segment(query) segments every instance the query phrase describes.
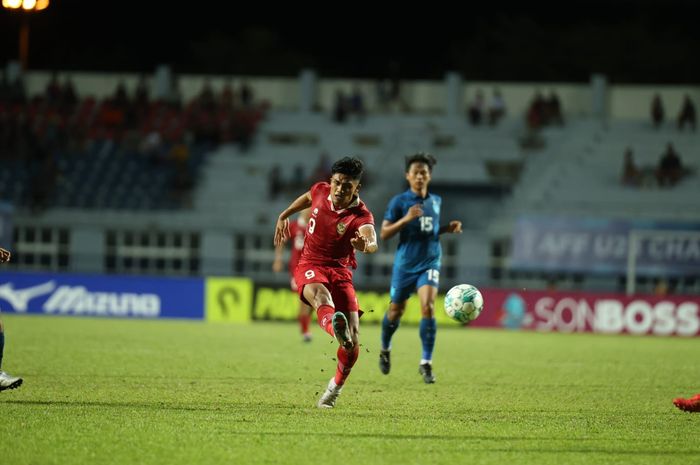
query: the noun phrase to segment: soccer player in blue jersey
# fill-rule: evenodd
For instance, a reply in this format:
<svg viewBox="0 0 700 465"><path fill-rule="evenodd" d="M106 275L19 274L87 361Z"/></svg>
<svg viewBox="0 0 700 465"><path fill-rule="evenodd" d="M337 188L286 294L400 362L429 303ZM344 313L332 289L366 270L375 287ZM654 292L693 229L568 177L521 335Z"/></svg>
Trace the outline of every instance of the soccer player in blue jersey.
<svg viewBox="0 0 700 465"><path fill-rule="evenodd" d="M432 169L437 161L432 155L420 152L407 157L405 165L406 169L405 176L409 186L408 190L392 198L388 205L381 228L380 236L383 241L399 233L399 242L394 261L390 293L390 305L382 320L381 349L379 360L381 373L388 374L391 366L390 361L391 338L400 325L400 320L406 309L406 303L412 292L417 292L420 303L422 317L419 332L422 344L422 358L418 369L425 383L435 383L435 378L432 368L432 356L436 334L436 322L434 314L434 303L438 290L441 255L439 235L445 233L462 233L462 225L460 221L452 221L440 227L440 211L442 200L440 196L428 192Z"/></svg>

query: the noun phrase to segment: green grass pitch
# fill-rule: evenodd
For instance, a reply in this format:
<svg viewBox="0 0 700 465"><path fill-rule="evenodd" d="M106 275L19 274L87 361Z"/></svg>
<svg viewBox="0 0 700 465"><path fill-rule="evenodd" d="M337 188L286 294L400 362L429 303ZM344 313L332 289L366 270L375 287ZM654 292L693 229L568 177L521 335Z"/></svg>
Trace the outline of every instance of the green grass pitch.
<svg viewBox="0 0 700 465"><path fill-rule="evenodd" d="M700 392L700 340L694 339L517 332L450 328L439 328L434 361L437 384L425 385L417 373L420 347L416 326L402 326L395 336L392 373L386 377L378 371L379 327L363 326L361 356L334 410L318 410L314 404L334 371L336 344L315 325L313 343L303 344L294 323L256 323L248 325L223 325L178 321L135 321L4 315L7 340L3 368L26 379L22 388L0 393L0 463L11 465L92 464L473 464L677 463L686 465L700 462L700 414L681 413L671 405L672 397Z"/></svg>

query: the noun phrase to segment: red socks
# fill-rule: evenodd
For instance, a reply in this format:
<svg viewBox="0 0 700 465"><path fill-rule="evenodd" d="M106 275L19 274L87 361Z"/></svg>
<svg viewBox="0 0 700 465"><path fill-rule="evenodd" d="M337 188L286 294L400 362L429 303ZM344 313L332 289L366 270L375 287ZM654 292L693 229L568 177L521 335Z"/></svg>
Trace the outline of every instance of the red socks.
<svg viewBox="0 0 700 465"><path fill-rule="evenodd" d="M344 384L359 356L359 347L355 346L352 350L348 351L340 345L337 350L337 360L338 360L335 378L334 378L336 385L341 386ZM317 310L318 323L329 335L334 336L332 324L332 317L336 309L328 305L321 305Z"/></svg>
<svg viewBox="0 0 700 465"><path fill-rule="evenodd" d="M307 310L302 310L299 314L298 318L300 325L302 334L306 334L309 333L309 327L311 318L310 315L305 311Z"/></svg>
<svg viewBox="0 0 700 465"><path fill-rule="evenodd" d="M356 346L350 351L345 350L342 346L339 346L337 352L338 363L334 381L338 386L342 386L345 382L350 373L352 368L359 357L359 347Z"/></svg>
<svg viewBox="0 0 700 465"><path fill-rule="evenodd" d="M335 312L334 306L326 305L321 305L317 310L317 315L318 323L330 336L335 336L332 326L332 317Z"/></svg>

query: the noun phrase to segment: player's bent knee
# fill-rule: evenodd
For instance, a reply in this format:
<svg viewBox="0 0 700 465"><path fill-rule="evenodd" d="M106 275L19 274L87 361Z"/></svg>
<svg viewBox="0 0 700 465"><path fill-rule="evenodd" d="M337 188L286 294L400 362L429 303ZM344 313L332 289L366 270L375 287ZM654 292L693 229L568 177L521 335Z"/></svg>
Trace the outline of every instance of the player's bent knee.
<svg viewBox="0 0 700 465"><path fill-rule="evenodd" d="M405 302L403 305L393 304L391 305L388 314L389 312L389 318L391 321L395 321L399 319L404 315L406 308Z"/></svg>
<svg viewBox="0 0 700 465"><path fill-rule="evenodd" d="M434 318L434 304L430 303L431 304L424 305L421 310L422 316L425 318Z"/></svg>
<svg viewBox="0 0 700 465"><path fill-rule="evenodd" d="M314 308L318 308L323 305L327 305L335 308L331 295L325 287L319 287L321 288L311 289L312 292L310 296L308 295L305 296L307 300L313 304Z"/></svg>

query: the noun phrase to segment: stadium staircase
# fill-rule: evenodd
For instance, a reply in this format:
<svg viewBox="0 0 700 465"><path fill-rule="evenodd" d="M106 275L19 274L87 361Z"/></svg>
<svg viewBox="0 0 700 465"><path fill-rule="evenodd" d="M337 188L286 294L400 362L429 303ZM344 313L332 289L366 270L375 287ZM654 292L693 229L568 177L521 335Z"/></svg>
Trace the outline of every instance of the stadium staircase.
<svg viewBox="0 0 700 465"><path fill-rule="evenodd" d="M672 128L653 130L647 123L636 121L613 122L606 125L590 120L571 121L564 129L552 129L544 132L548 143L545 150L530 155L513 193L489 227L489 232L496 236L508 235L517 216L523 214L557 215L627 219L644 219L660 221L696 221L700 214L700 184L697 173L700 166L700 135L692 132L680 132ZM653 176L653 172L669 141L673 144L684 164L696 173L685 177L673 188L659 188ZM621 182L623 155L628 146L633 150L635 161L649 176L641 187L624 186Z"/></svg>

